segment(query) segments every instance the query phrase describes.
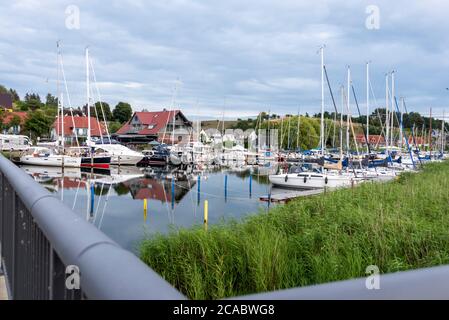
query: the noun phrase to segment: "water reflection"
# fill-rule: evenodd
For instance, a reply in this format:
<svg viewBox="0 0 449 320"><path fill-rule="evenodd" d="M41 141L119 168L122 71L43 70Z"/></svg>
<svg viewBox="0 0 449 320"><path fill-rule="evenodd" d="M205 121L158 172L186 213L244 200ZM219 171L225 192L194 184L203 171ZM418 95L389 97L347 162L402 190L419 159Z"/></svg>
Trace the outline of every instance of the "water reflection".
<svg viewBox="0 0 449 320"><path fill-rule="evenodd" d="M165 233L174 227L189 227L203 222L204 200L209 202L209 224L214 224L224 219L237 218L250 214L257 213L259 209L267 210L267 204L258 200L271 190L266 173L275 172L276 168L251 168L184 167L180 170L171 168L147 169L132 167L114 167L106 171L75 168L65 168L29 166L21 166L25 171L59 198L76 212L97 226L123 247L133 250L144 235L158 232Z"/></svg>

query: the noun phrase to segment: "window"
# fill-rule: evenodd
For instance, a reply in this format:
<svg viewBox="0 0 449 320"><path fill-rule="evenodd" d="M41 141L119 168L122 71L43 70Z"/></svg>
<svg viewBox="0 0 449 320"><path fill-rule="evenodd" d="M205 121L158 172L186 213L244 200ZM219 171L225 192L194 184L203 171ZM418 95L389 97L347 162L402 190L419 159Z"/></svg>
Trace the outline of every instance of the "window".
<svg viewBox="0 0 449 320"><path fill-rule="evenodd" d="M156 125L154 124L150 124L149 126L148 124L148 129L152 129L156 127Z"/></svg>

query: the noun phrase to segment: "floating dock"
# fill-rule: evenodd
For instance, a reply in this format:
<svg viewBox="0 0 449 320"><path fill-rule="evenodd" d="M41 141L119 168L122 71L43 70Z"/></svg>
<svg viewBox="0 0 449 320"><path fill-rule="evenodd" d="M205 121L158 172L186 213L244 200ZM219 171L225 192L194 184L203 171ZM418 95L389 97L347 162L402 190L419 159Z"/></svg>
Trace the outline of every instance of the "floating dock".
<svg viewBox="0 0 449 320"><path fill-rule="evenodd" d="M306 197L316 195L323 193L324 193L324 189L299 190L275 189L273 189L271 195L263 196L259 198L262 202L263 201L267 202L271 200L272 203L285 203L290 201L291 200L301 197Z"/></svg>

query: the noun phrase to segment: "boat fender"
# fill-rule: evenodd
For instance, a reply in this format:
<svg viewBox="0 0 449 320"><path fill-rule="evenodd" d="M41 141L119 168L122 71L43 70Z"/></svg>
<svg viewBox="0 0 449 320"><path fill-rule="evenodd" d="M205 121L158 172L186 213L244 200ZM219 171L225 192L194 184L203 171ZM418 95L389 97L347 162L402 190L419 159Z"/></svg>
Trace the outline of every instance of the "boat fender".
<svg viewBox="0 0 449 320"><path fill-rule="evenodd" d="M307 176L304 176L304 183L308 182L307 181Z"/></svg>
<svg viewBox="0 0 449 320"><path fill-rule="evenodd" d="M328 184L328 177L326 175L325 180L325 184Z"/></svg>
<svg viewBox="0 0 449 320"><path fill-rule="evenodd" d="M288 175L286 175L285 178L285 182L289 181L288 180Z"/></svg>

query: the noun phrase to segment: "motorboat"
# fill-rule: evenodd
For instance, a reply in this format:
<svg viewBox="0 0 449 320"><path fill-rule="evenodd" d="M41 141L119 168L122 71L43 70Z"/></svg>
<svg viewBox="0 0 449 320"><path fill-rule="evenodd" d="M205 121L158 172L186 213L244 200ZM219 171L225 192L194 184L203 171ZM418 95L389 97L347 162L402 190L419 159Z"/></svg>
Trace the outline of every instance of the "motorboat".
<svg viewBox="0 0 449 320"><path fill-rule="evenodd" d="M81 167L104 168L109 168L110 161L110 157L101 155L89 155L86 153L73 153L69 152L68 154L61 153L56 149L44 147L32 147L20 156L20 163L24 164L42 166L71 167Z"/></svg>

